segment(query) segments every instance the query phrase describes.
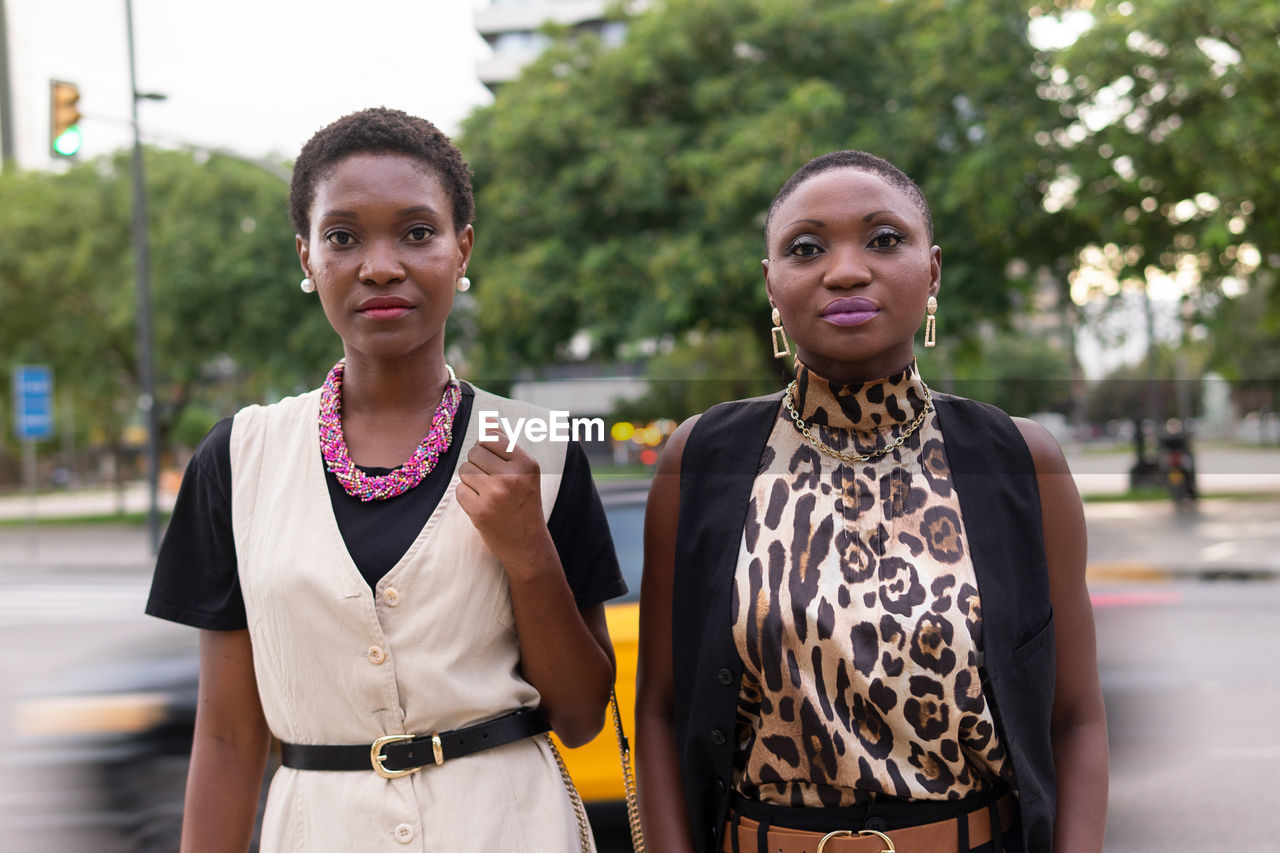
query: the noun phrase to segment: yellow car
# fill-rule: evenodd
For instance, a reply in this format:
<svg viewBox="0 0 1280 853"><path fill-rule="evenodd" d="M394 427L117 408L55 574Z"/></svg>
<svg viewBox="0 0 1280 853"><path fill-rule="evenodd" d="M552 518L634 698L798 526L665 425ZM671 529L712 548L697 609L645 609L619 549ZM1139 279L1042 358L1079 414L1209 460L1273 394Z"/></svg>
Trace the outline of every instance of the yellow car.
<svg viewBox="0 0 1280 853"><path fill-rule="evenodd" d="M624 729L629 742L634 738L634 714L639 622L639 600L642 559L642 538L645 492L634 484L616 490L602 483L601 493L618 557L629 590L626 595L606 604L606 618L615 653L616 663L615 688ZM610 714L601 733L589 743L571 751L559 744L567 766L584 802L594 804L622 801L625 795L615 728Z"/></svg>

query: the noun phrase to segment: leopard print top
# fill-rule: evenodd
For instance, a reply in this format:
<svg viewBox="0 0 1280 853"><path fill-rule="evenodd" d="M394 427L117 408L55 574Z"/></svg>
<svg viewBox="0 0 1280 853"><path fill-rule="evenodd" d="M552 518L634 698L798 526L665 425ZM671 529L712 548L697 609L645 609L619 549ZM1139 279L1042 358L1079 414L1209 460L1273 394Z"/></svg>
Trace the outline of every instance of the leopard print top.
<svg viewBox="0 0 1280 853"><path fill-rule="evenodd" d="M981 606L959 506L935 412L899 448L873 461L848 464L817 451L800 433L781 407L755 478L736 570L733 611L735 641L744 666L738 711L734 786L743 797L792 807L860 805L881 795L918 799L956 798L985 789L1001 776L1012 786L1011 766L998 739L977 673L981 649ZM926 404L915 365L882 381L835 387L800 364L797 368L797 408L820 441L839 451L863 454L896 441Z"/></svg>

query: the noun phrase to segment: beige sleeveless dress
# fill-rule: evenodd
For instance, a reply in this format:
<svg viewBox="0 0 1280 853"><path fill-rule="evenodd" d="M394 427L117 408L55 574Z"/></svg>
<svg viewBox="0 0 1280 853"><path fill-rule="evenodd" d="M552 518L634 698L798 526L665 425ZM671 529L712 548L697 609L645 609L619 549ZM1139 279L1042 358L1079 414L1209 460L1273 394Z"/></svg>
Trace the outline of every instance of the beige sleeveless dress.
<svg viewBox="0 0 1280 853"><path fill-rule="evenodd" d="M348 554L333 514L324 475L317 428L319 391L263 407L249 407L236 416L231 440L233 529L261 702L272 733L282 741L305 744L361 744L387 734L440 732L492 719L517 708L538 706L540 693L519 674L520 655L506 575L456 501L457 473L412 546L371 591ZM478 753L398 779L384 779L372 772L278 769L271 783L262 835L262 851L525 851L539 853L580 850L577 824L566 790L545 737L534 737ZM543 442L524 445L541 466L544 518L553 509L565 457L564 443ZM496 410L508 418L547 415L546 411L477 390L460 458L475 444L480 411Z"/></svg>

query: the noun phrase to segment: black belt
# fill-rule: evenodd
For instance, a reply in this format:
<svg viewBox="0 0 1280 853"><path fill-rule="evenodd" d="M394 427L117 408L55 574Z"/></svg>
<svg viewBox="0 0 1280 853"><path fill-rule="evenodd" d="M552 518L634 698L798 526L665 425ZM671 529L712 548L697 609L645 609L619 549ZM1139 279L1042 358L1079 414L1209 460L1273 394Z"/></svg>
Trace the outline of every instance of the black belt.
<svg viewBox="0 0 1280 853"><path fill-rule="evenodd" d="M550 727L540 709L522 709L491 721L437 734L412 734L386 735L367 745L317 745L281 743L282 764L287 767L305 770L372 770L385 778L394 778L411 774L429 765L438 765L450 760L509 743L548 731Z"/></svg>

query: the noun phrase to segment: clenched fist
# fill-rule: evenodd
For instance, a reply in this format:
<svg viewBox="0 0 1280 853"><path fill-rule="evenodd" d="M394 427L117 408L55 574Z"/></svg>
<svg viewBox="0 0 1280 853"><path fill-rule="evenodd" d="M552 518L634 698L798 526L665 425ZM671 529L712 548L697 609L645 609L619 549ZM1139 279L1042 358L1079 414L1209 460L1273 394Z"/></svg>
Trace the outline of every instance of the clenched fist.
<svg viewBox="0 0 1280 853"><path fill-rule="evenodd" d="M554 549L544 517L541 496L541 479L539 464L518 445L508 451L509 438L499 429L495 438L476 442L459 468L458 501L489 548L511 572L528 561L520 559L547 547Z"/></svg>

